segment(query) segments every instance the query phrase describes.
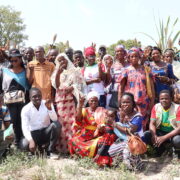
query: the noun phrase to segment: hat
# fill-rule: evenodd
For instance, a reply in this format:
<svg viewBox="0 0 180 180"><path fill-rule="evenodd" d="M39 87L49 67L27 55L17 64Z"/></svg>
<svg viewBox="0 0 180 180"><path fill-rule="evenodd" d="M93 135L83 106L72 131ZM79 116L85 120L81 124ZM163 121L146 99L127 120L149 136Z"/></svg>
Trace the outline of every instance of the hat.
<svg viewBox="0 0 180 180"><path fill-rule="evenodd" d="M19 50L14 48L13 50L12 48L9 52L9 56L10 58L13 57L22 57L22 55Z"/></svg>

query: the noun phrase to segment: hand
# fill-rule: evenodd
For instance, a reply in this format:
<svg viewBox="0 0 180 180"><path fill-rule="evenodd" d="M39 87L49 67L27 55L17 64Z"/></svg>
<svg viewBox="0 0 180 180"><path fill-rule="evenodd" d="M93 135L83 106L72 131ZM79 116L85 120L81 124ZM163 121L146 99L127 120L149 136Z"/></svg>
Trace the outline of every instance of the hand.
<svg viewBox="0 0 180 180"><path fill-rule="evenodd" d="M168 77L162 76L157 76L161 82L166 83L168 83L169 79Z"/></svg>
<svg viewBox="0 0 180 180"><path fill-rule="evenodd" d="M63 70L66 68L66 64L62 63L60 63L58 72L60 73L64 71Z"/></svg>
<svg viewBox="0 0 180 180"><path fill-rule="evenodd" d="M72 92L74 88L71 86L70 87L66 87L65 89L65 93L68 94Z"/></svg>
<svg viewBox="0 0 180 180"><path fill-rule="evenodd" d="M84 106L85 98L84 97L80 97L79 106L82 107Z"/></svg>
<svg viewBox="0 0 180 180"><path fill-rule="evenodd" d="M161 144L166 141L166 140L165 136L159 136L158 138L157 136L157 141L156 146L159 147L160 147Z"/></svg>
<svg viewBox="0 0 180 180"><path fill-rule="evenodd" d="M29 70L31 74L32 73L34 72L34 66L30 65L32 66L29 66Z"/></svg>
<svg viewBox="0 0 180 180"><path fill-rule="evenodd" d="M50 99L46 100L45 105L46 106L48 110L52 110L51 106L52 102L52 100L48 100Z"/></svg>
<svg viewBox="0 0 180 180"><path fill-rule="evenodd" d="M29 150L32 152L34 152L36 148L36 145L33 139L29 141Z"/></svg>
<svg viewBox="0 0 180 180"><path fill-rule="evenodd" d="M4 139L7 140L13 140L14 139L14 135L9 135L11 136L8 136Z"/></svg>
<svg viewBox="0 0 180 180"><path fill-rule="evenodd" d="M157 143L157 135L153 135L151 139L152 142L155 147Z"/></svg>
<svg viewBox="0 0 180 180"><path fill-rule="evenodd" d="M101 81L101 79L99 78L95 78L94 80L93 78L93 83L100 83Z"/></svg>

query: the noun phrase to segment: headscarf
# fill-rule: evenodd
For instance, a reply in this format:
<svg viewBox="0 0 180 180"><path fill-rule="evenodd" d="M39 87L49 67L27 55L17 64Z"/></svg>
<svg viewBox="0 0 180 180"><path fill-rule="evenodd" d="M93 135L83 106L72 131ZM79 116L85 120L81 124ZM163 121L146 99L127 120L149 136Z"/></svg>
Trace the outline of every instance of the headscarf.
<svg viewBox="0 0 180 180"><path fill-rule="evenodd" d="M140 57L142 56L143 52L141 48L133 47L128 51L128 57L129 57L131 53L136 52L138 53Z"/></svg>
<svg viewBox="0 0 180 180"><path fill-rule="evenodd" d="M84 52L85 56L85 57L92 56L90 55L95 56L95 48L91 46L87 48L86 48Z"/></svg>
<svg viewBox="0 0 180 180"><path fill-rule="evenodd" d="M116 46L115 49L120 48L118 49L123 49L123 50L126 56L127 52L124 45L120 44Z"/></svg>
<svg viewBox="0 0 180 180"><path fill-rule="evenodd" d="M97 97L99 101L100 95L95 91L90 91L87 96L87 100L89 101L92 97Z"/></svg>
<svg viewBox="0 0 180 180"><path fill-rule="evenodd" d="M72 86L74 88L72 93L76 98L79 105L79 98L84 96L86 89L86 84L84 79L79 70L79 69L76 68L65 53L60 53L56 58L55 62L56 66L54 71L51 77L52 86L56 89L57 89L55 80L56 78L57 73L60 65L59 60L58 62L59 57L64 57L67 61L67 68L62 71L64 72L61 73L59 81L60 81L60 85L62 88Z"/></svg>
<svg viewBox="0 0 180 180"><path fill-rule="evenodd" d="M106 54L103 58L102 63L104 64L105 70L106 72L107 68L105 62L105 60L107 57L111 57L114 64L114 57L109 54Z"/></svg>

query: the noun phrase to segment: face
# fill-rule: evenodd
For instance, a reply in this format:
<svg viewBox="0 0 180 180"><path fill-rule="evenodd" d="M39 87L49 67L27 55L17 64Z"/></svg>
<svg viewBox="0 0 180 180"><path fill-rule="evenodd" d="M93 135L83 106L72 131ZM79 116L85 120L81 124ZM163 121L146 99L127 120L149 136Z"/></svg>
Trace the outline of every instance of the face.
<svg viewBox="0 0 180 180"><path fill-rule="evenodd" d="M104 47L100 47L102 48L99 48L98 54L100 55L98 56L104 57L104 56L106 53L106 49Z"/></svg>
<svg viewBox="0 0 180 180"><path fill-rule="evenodd" d="M53 62L53 64L58 54L58 51L54 50L51 50L48 54L48 58L49 62Z"/></svg>
<svg viewBox="0 0 180 180"><path fill-rule="evenodd" d="M129 60L132 65L138 65L138 63L140 59L139 53L137 52L132 52L129 56Z"/></svg>
<svg viewBox="0 0 180 180"><path fill-rule="evenodd" d="M37 60L40 61L44 60L45 51L44 50L42 47L37 47L35 50L35 55Z"/></svg>
<svg viewBox="0 0 180 180"><path fill-rule="evenodd" d="M70 60L73 60L73 50L71 49L66 49L65 52L67 56L68 56Z"/></svg>
<svg viewBox="0 0 180 180"><path fill-rule="evenodd" d="M105 122L108 124L113 124L113 123L115 120L115 112L111 111L107 111L105 117Z"/></svg>
<svg viewBox="0 0 180 180"><path fill-rule="evenodd" d="M20 67L22 62L21 57L11 57L10 60L11 65L13 65L13 67Z"/></svg>
<svg viewBox="0 0 180 180"><path fill-rule="evenodd" d="M79 53L75 54L74 54L73 58L73 62L76 68L77 67L83 67L84 63L84 61L83 56Z"/></svg>
<svg viewBox="0 0 180 180"><path fill-rule="evenodd" d="M161 60L161 55L159 51L157 50L153 50L151 55L153 60L153 61L158 62Z"/></svg>
<svg viewBox="0 0 180 180"><path fill-rule="evenodd" d="M164 109L166 109L170 108L172 100L171 99L170 95L167 93L161 93L159 97L159 100Z"/></svg>
<svg viewBox="0 0 180 180"><path fill-rule="evenodd" d="M95 62L95 60L96 56L92 55L91 55L87 57L88 63L89 65L93 65Z"/></svg>
<svg viewBox="0 0 180 180"><path fill-rule="evenodd" d="M42 98L42 95L40 91L31 91L30 98L30 99L34 105L35 106L40 106Z"/></svg>
<svg viewBox="0 0 180 180"><path fill-rule="evenodd" d="M132 112L133 110L133 103L131 97L127 95L124 95L121 99L121 110L127 114Z"/></svg>
<svg viewBox="0 0 180 180"><path fill-rule="evenodd" d="M25 49L24 55L24 59L27 60L28 60L28 62L32 61L34 56L34 52L33 49L27 49L26 51Z"/></svg>
<svg viewBox="0 0 180 180"><path fill-rule="evenodd" d="M113 63L113 59L109 56L104 59L105 63L105 64L107 67L111 67Z"/></svg>
<svg viewBox="0 0 180 180"><path fill-rule="evenodd" d="M60 66L64 66L64 69L68 68L67 67L68 61L62 56L58 58L58 59Z"/></svg>
<svg viewBox="0 0 180 180"><path fill-rule="evenodd" d="M115 52L116 59L120 60L124 59L125 55L125 50L122 48L117 48L116 47Z"/></svg>
<svg viewBox="0 0 180 180"><path fill-rule="evenodd" d="M164 55L164 60L167 64L168 63L172 64L174 56L172 52L166 52Z"/></svg>
<svg viewBox="0 0 180 180"><path fill-rule="evenodd" d="M147 59L148 56L150 56L151 50L151 48L147 47L144 49L144 55Z"/></svg>
<svg viewBox="0 0 180 180"><path fill-rule="evenodd" d="M89 99L88 103L91 108L96 109L98 106L98 98L97 97L93 97Z"/></svg>

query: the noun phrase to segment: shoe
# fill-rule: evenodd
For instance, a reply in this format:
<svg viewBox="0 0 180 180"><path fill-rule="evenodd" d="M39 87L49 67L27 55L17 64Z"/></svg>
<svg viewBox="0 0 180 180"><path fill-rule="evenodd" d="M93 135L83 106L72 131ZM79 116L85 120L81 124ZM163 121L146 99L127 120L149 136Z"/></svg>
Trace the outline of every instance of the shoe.
<svg viewBox="0 0 180 180"><path fill-rule="evenodd" d="M59 158L59 154L55 153L51 153L53 152L49 153L48 158L54 160L58 160Z"/></svg>

